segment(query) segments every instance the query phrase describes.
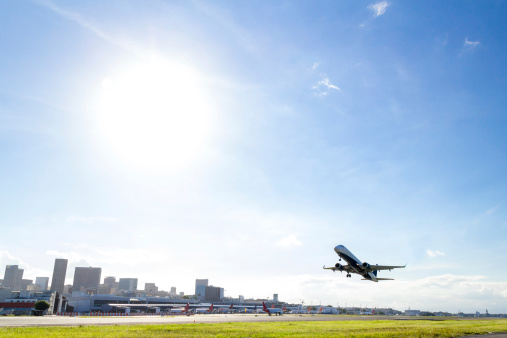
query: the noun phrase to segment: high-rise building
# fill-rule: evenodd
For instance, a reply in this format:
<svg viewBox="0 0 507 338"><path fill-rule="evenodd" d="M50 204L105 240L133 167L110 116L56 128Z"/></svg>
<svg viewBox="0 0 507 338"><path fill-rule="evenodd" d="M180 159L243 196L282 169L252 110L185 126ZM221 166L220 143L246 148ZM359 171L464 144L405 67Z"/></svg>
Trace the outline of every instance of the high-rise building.
<svg viewBox="0 0 507 338"><path fill-rule="evenodd" d="M196 296L205 297L206 289L206 288L208 285L208 279L196 279L195 294Z"/></svg>
<svg viewBox="0 0 507 338"><path fill-rule="evenodd" d="M104 285L108 287L112 288L116 286L116 278L114 276L104 277Z"/></svg>
<svg viewBox="0 0 507 338"><path fill-rule="evenodd" d="M196 286L201 285L208 286L208 279L196 279Z"/></svg>
<svg viewBox="0 0 507 338"><path fill-rule="evenodd" d="M40 290L43 291L48 290L49 282L49 277L36 277L35 284L40 286Z"/></svg>
<svg viewBox="0 0 507 338"><path fill-rule="evenodd" d="M24 270L23 269L19 269L18 265L7 265L5 270L4 279L2 286L5 288L10 288L11 291L17 291L21 290L22 284L23 283L21 283Z"/></svg>
<svg viewBox="0 0 507 338"><path fill-rule="evenodd" d="M149 294L153 294L157 292L158 292L158 288L155 283L145 283L145 287L144 290Z"/></svg>
<svg viewBox="0 0 507 338"><path fill-rule="evenodd" d="M72 288L73 292L80 291L88 293L95 293L96 295L100 283L101 273L101 268L95 267L76 267L75 270L73 284Z"/></svg>
<svg viewBox="0 0 507 338"><path fill-rule="evenodd" d="M224 295L224 289L219 287L209 286L205 286L205 298L204 296L205 301L223 301Z"/></svg>
<svg viewBox="0 0 507 338"><path fill-rule="evenodd" d="M137 290L137 286L138 280L137 278L120 278L119 281L118 289L120 290L133 291Z"/></svg>
<svg viewBox="0 0 507 338"><path fill-rule="evenodd" d="M33 285L33 280L29 279L22 279L21 282L21 286L20 290L23 291L24 291L28 290L29 286Z"/></svg>
<svg viewBox="0 0 507 338"><path fill-rule="evenodd" d="M64 290L65 280L67 268L68 260L66 259L57 258L55 261L52 279L51 286L50 290L58 292L60 294L62 294Z"/></svg>

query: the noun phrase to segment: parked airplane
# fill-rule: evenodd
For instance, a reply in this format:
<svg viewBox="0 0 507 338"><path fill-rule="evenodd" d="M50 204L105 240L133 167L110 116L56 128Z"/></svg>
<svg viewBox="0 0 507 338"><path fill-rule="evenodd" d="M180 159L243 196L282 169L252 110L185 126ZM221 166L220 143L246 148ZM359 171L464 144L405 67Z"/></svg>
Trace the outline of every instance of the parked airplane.
<svg viewBox="0 0 507 338"><path fill-rule="evenodd" d="M185 307L176 308L172 308L171 307L170 312L187 313L189 310L189 303L187 303Z"/></svg>
<svg viewBox="0 0 507 338"><path fill-rule="evenodd" d="M217 307L217 311L221 313L230 313L234 311L233 304L231 304L230 307Z"/></svg>
<svg viewBox="0 0 507 338"><path fill-rule="evenodd" d="M349 264L343 265L337 262L334 267L322 267L325 269L329 269L333 271L347 272L347 278L351 278L351 273L355 273L360 275L365 278L362 280L369 280L374 282L378 282L380 280L394 280L391 278L377 278L377 271L382 270L390 270L396 268L404 268L406 266L399 266L375 265L371 265L366 262L362 262L353 255L344 245L339 245L334 248L334 250L340 258L339 261L344 260Z"/></svg>
<svg viewBox="0 0 507 338"><path fill-rule="evenodd" d="M212 303L209 308L196 308L195 311L197 313L211 313L213 310L214 305Z"/></svg>
<svg viewBox="0 0 507 338"><path fill-rule="evenodd" d="M263 303L263 311L268 313L271 317L272 314L281 315L283 315L283 313L282 309L276 308L267 308L264 302Z"/></svg>

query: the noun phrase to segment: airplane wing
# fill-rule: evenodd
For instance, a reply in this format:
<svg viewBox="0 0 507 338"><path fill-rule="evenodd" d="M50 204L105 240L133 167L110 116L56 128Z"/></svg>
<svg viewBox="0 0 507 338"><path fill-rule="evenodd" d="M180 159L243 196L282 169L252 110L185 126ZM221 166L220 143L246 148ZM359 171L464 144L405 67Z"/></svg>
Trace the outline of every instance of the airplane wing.
<svg viewBox="0 0 507 338"><path fill-rule="evenodd" d="M333 266L334 267L325 267L324 265L323 269L328 269L334 271L332 272L339 271L344 271L348 272L352 271L349 266L350 265L344 265L340 268L337 268Z"/></svg>
<svg viewBox="0 0 507 338"><path fill-rule="evenodd" d="M404 268L407 266L396 266L378 265L372 265L369 267L373 270L389 270L397 268Z"/></svg>

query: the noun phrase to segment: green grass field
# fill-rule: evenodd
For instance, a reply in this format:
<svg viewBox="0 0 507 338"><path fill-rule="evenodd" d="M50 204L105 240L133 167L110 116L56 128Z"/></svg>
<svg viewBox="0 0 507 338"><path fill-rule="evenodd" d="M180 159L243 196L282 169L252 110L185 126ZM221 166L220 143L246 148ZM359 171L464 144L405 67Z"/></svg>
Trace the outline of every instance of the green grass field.
<svg viewBox="0 0 507 338"><path fill-rule="evenodd" d="M507 332L507 320L501 319L480 319L478 320L403 320L339 321L278 322L256 323L188 324L166 325L127 325L105 326L53 327L0 328L0 337L141 337L194 337L198 336L221 337L376 337L458 337L473 334L486 334L492 332Z"/></svg>

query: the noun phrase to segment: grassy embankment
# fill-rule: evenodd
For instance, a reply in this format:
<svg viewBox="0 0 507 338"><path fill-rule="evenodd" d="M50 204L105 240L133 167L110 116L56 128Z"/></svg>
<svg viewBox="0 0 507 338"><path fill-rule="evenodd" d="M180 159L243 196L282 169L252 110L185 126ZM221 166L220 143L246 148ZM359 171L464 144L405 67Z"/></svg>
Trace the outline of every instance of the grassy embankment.
<svg viewBox="0 0 507 338"><path fill-rule="evenodd" d="M197 324L141 325L89 326L65 327L0 328L0 337L136 337L161 337L165 336L186 337L204 336L217 337L346 337L456 337L473 334L486 334L490 332L507 332L507 320L485 320L408 320L404 321L394 320L370 321L334 321L243 323Z"/></svg>

